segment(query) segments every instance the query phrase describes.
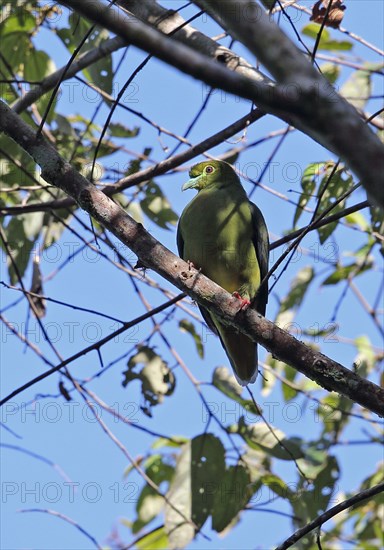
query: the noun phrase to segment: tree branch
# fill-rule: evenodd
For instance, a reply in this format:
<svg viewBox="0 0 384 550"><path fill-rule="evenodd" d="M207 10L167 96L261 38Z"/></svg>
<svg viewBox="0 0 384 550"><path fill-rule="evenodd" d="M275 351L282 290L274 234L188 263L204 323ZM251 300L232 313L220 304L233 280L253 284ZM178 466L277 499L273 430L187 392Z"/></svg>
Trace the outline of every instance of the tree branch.
<svg viewBox="0 0 384 550"><path fill-rule="evenodd" d="M384 207L384 186L380 185L384 170L384 147L378 138L363 121L353 106L341 97L324 77L317 72L285 34L269 19L260 6L247 0L226 1L208 0L195 1L197 5L206 9L216 18L218 10L226 28L260 58L278 80L278 85L274 86L252 80L241 74L237 74L226 67L189 47L175 41L136 19L128 16L114 6L108 6L97 0L79 3L74 0L62 0L61 3L72 8L77 12L110 30L127 41L182 71L209 85L250 100L266 111L277 116L300 129L345 160L362 181L368 192L370 200ZM233 9L240 10L240 16L233 17Z"/></svg>
<svg viewBox="0 0 384 550"><path fill-rule="evenodd" d="M346 161L362 181L368 193L369 197L384 208L384 187L381 182L384 171L384 147L378 138L362 120L356 109L337 93L331 85L315 68L290 39L270 18L260 6L252 0L195 0L194 3L206 11L227 31L246 46L276 78L277 84L276 89L285 90L292 97L291 108L295 125Z"/></svg>
<svg viewBox="0 0 384 550"><path fill-rule="evenodd" d="M285 550L291 546L316 528L321 526L330 519L341 512L355 505L384 491L384 482L369 489L362 491L330 509L322 514L302 528L298 530L274 550Z"/></svg>
<svg viewBox="0 0 384 550"><path fill-rule="evenodd" d="M226 291L176 256L148 233L141 224L136 223L123 209L72 168L40 134L37 138L33 129L29 126L4 103L0 101L0 128L11 138L28 152L42 169L42 177L68 194L86 211L133 251L144 265L152 269L190 296L224 322L233 326L256 342L260 343L278 359L292 366L328 390L340 393L379 415L384 417L384 390L370 381L366 380L324 355L307 346L263 317L255 309L239 310L238 300Z"/></svg>
<svg viewBox="0 0 384 550"><path fill-rule="evenodd" d="M172 34L173 38L179 42L201 53L218 62L229 69L239 74L241 74L253 80L269 84L273 84L272 80L252 65L246 60L233 51L218 43L214 40L199 31L190 24L186 25L184 20L177 11L168 10L153 0L120 0L116 3L126 9L143 22L147 23L160 31L166 35Z"/></svg>

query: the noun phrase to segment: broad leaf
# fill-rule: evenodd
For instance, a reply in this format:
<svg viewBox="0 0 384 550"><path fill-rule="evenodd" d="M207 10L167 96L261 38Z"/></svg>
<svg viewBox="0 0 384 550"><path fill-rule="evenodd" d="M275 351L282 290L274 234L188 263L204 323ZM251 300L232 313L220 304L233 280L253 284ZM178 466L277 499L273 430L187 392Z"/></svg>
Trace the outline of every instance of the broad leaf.
<svg viewBox="0 0 384 550"><path fill-rule="evenodd" d="M314 275L314 269L310 266L306 266L300 270L292 281L290 286L290 290L287 296L283 300L281 305L279 314L288 310L294 309L298 308L301 304L311 282L312 282Z"/></svg>
<svg viewBox="0 0 384 550"><path fill-rule="evenodd" d="M114 137L125 138L129 138L136 137L141 129L139 127L135 127L131 129L120 123L110 123L108 127L108 131L110 135Z"/></svg>
<svg viewBox="0 0 384 550"><path fill-rule="evenodd" d="M340 74L340 68L338 65L331 63L325 63L320 66L320 70L323 76L328 79L328 81L332 84L334 84L338 78Z"/></svg>
<svg viewBox="0 0 384 550"><path fill-rule="evenodd" d="M304 456L301 446L301 440L297 438L287 438L285 434L280 430L261 422L256 424L247 425L242 416L236 430L251 448L264 450L268 454L273 457L284 460L296 460ZM230 431L236 431L233 427Z"/></svg>
<svg viewBox="0 0 384 550"><path fill-rule="evenodd" d="M328 30L316 23L310 23L303 28L302 31L303 34L312 38L316 40L321 29L321 35L318 47L319 50L344 51L348 51L352 49L353 46L352 42L344 40L340 41L331 38L331 34Z"/></svg>
<svg viewBox="0 0 384 550"><path fill-rule="evenodd" d="M166 533L163 526L150 532L135 543L135 547L139 550L165 550L169 548L169 541Z"/></svg>
<svg viewBox="0 0 384 550"><path fill-rule="evenodd" d="M298 205L296 209L293 222L293 226L295 227L304 209L308 202L312 199L314 191L316 187L316 182L324 165L323 163L312 163L305 169L301 179L301 186L303 191L299 199Z"/></svg>
<svg viewBox="0 0 384 550"><path fill-rule="evenodd" d="M232 372L227 367L222 366L215 368L212 379L213 385L226 396L240 404L245 409L250 413L251 413L259 416L260 412L255 406L252 400L243 398L241 397L243 389L236 380Z"/></svg>
<svg viewBox="0 0 384 550"><path fill-rule="evenodd" d="M125 388L132 380L139 379L142 383L142 393L145 399L150 406L154 406L163 402L165 396L171 395L174 390L176 382L173 372L169 368L166 362L155 352L153 348L146 346L139 346L137 353L130 358L127 365L128 369L123 372L124 376L123 385ZM143 365L140 370L137 369L138 365ZM144 412L150 412L145 409Z"/></svg>
<svg viewBox="0 0 384 550"><path fill-rule="evenodd" d="M152 181L147 184L145 191L145 198L140 201L143 212L155 223L163 229L170 229L170 225L176 225L178 218L177 214L173 211L169 202L157 184Z"/></svg>
<svg viewBox="0 0 384 550"><path fill-rule="evenodd" d="M249 470L242 464L238 463L237 465L231 466L226 470L224 475L220 480L219 490L215 494L212 518L212 528L218 532L222 532L236 517L241 510L243 510L251 495L251 491L249 487L251 480Z"/></svg>
<svg viewBox="0 0 384 550"><path fill-rule="evenodd" d="M179 323L179 327L182 332L186 332L190 334L194 340L199 357L203 359L204 357L204 347L202 341L201 335L197 332L194 324L190 321L186 319L182 319Z"/></svg>
<svg viewBox="0 0 384 550"><path fill-rule="evenodd" d="M88 67L82 70L87 79L109 94L112 92L112 79L113 75L112 66L112 58L109 53ZM72 13L68 20L71 27L59 29L57 33L67 48L72 53L88 32L92 26L90 22L74 13ZM109 33L104 29L100 29L96 26L93 30L82 49L82 52L101 47L104 41L109 38ZM94 98L96 92L90 91L89 93L91 98Z"/></svg>
<svg viewBox="0 0 384 550"><path fill-rule="evenodd" d="M372 88L372 70L379 70L383 68L383 64L371 63L364 63L365 70L358 70L352 73L351 75L343 85L339 91L340 95L347 99L356 109L364 109L365 106L371 94Z"/></svg>

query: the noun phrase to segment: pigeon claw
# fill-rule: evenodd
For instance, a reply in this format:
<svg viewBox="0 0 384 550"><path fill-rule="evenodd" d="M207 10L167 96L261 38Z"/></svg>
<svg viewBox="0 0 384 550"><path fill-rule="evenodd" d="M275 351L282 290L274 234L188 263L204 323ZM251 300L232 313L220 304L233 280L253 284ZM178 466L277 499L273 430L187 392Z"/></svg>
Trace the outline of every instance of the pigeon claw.
<svg viewBox="0 0 384 550"><path fill-rule="evenodd" d="M242 297L237 291L233 293L232 296L240 300L241 302L240 307L241 311L242 309L246 309L251 304L250 300L247 299Z"/></svg>

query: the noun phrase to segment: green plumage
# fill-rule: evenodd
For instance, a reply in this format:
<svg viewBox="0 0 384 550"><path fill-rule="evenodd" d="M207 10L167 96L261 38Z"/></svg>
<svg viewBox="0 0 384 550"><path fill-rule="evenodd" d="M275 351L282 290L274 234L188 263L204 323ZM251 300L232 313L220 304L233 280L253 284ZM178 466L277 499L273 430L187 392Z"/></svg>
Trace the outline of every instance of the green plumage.
<svg viewBox="0 0 384 550"><path fill-rule="evenodd" d="M205 275L231 293L237 292L243 300L252 301L257 296L253 305L264 316L268 297L268 287L264 284L257 295L261 282L268 270L269 245L267 228L261 212L253 203L249 201L237 175L230 165L221 161L204 161L193 166L190 172L190 180L183 186L183 190L191 188L196 189L198 193L187 206L180 217L177 235L178 252L182 258L193 263ZM232 327L222 324L204 308L200 308L202 314L209 327L218 335L230 361L238 381L242 386L254 382L257 376L257 347L255 343Z"/></svg>

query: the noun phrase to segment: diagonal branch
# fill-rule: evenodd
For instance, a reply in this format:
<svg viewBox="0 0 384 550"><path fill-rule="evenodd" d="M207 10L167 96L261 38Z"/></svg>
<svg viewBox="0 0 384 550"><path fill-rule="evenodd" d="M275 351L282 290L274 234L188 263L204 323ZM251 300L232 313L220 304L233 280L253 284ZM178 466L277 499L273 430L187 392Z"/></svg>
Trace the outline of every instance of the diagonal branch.
<svg viewBox="0 0 384 550"><path fill-rule="evenodd" d="M155 271L190 296L224 322L233 326L256 342L260 343L278 359L290 365L328 390L340 393L379 415L384 416L384 389L361 377L324 355L307 346L263 317L252 308L245 311L239 310L238 300L171 252L147 232L142 225L137 223L119 206L71 167L41 135L37 137L33 129L2 102L0 102L0 128L19 145L25 149L42 168L42 177L74 198L77 203L95 219L110 231L139 257L141 263Z"/></svg>

